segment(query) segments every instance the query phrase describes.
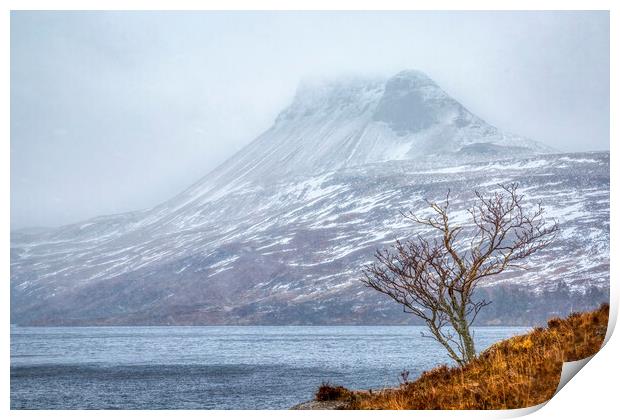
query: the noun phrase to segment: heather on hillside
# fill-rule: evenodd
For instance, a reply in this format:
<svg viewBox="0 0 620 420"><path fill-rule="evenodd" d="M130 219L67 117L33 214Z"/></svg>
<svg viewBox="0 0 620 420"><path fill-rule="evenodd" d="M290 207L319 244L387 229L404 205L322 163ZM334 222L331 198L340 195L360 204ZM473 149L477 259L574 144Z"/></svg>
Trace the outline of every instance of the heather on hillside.
<svg viewBox="0 0 620 420"><path fill-rule="evenodd" d="M594 355L601 347L607 330L609 306L604 304L597 310L585 313L574 313L563 319L557 318L550 319L546 328L536 327L529 333L497 343L483 352L473 361L462 367L450 367L443 365L422 374L417 380L405 383L397 388L374 391L348 391L340 389L337 394L330 394L327 389L322 389L321 395L338 395L341 403L337 408L352 409L507 409L522 408L541 404L552 397L559 383L563 362L579 360Z"/></svg>

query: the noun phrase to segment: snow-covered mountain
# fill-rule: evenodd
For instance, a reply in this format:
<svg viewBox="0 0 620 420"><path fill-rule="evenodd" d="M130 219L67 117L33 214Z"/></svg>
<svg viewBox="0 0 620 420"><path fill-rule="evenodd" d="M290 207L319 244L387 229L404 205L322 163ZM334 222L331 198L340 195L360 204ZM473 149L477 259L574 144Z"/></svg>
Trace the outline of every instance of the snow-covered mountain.
<svg viewBox="0 0 620 420"><path fill-rule="evenodd" d="M132 323L155 324L312 322L323 313L347 322L384 316L383 309L391 304L359 284L361 266L372 259L373 251L415 231L400 215L401 210L424 210L424 198L440 199L450 187L458 217L463 219L474 188L491 190L500 182L519 181L529 201L539 200L561 223L562 233L554 245L531 261L534 271L508 273L494 282L521 282L538 289L561 278L575 288L609 283L609 153L560 154L532 140L504 133L472 114L419 71L404 71L387 80L352 79L300 86L291 106L282 111L271 128L193 186L165 203L144 211L102 217L55 229L11 233L11 322L46 324Z"/></svg>

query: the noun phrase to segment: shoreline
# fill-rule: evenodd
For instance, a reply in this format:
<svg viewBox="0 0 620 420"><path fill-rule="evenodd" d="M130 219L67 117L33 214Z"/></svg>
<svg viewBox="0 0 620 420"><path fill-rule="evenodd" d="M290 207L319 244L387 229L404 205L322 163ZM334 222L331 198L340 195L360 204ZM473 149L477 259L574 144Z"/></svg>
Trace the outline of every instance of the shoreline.
<svg viewBox="0 0 620 420"><path fill-rule="evenodd" d="M433 409L521 409L544 403L552 398L559 384L563 363L585 359L596 354L601 347L608 327L609 305L604 303L598 310L582 313L574 313L565 318L553 318L548 321L546 328L536 327L530 332L498 342L478 355L476 359L462 367L441 365L423 373L413 381L402 384L398 387L378 390L349 390L343 387L324 384L318 388L315 399L294 405L290 410L385 409L414 409L418 410Z"/></svg>

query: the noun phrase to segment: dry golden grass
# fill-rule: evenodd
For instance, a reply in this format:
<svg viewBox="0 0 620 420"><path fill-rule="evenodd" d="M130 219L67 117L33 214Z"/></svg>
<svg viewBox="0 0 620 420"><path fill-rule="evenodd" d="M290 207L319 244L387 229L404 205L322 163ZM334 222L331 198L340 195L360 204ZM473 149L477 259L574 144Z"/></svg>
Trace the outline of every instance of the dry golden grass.
<svg viewBox="0 0 620 420"><path fill-rule="evenodd" d="M529 333L497 343L479 355L477 359L463 367L440 366L422 374L420 378L399 388L377 391L372 393L353 391L348 394L339 390L342 397L348 400L347 409L507 409L528 407L545 402L553 396L559 382L563 362L583 359L596 353L602 345L608 322L609 305L602 305L597 311L573 314L565 319L550 319L547 328L536 328Z"/></svg>

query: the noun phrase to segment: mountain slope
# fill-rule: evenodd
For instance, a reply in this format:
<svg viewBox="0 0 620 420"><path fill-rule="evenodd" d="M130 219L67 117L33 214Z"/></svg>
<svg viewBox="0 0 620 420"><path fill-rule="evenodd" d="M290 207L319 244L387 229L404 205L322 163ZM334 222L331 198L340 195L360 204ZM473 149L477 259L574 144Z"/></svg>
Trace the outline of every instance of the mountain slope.
<svg viewBox="0 0 620 420"><path fill-rule="evenodd" d="M41 232L13 232L11 240L11 322L64 324L113 323L285 323L370 320L384 321L386 303L357 283L361 266L370 259L375 248L414 233L398 213L404 209L422 210L425 198L438 199L451 187L460 218L474 188L491 189L498 182L519 181L530 200L541 200L562 225L563 233L556 245L536 259L537 273L512 273L496 281L528 282L538 289L560 276L574 287L608 283L609 245L609 154L545 154L549 149L532 141L505 134L471 114L423 74L409 70L386 81L352 80L300 88L292 105L282 112L272 127L218 169L179 195L150 210L97 218L81 223Z"/></svg>
<svg viewBox="0 0 620 420"><path fill-rule="evenodd" d="M177 197L164 205L164 209L179 208L191 203L199 206L202 201L225 194L229 189L246 183L265 184L285 178L314 175L324 172L367 164L398 160L411 160L436 166L439 160L447 164L464 156L476 160L481 154L491 152L492 157L507 156L526 156L535 153L550 153L552 149L535 141L503 132L474 115L448 95L427 76L419 71L410 70L401 72L387 80L361 79L344 79L316 84L301 84L291 105L280 113L273 126L215 170ZM472 156L470 147L475 144L482 149Z"/></svg>

